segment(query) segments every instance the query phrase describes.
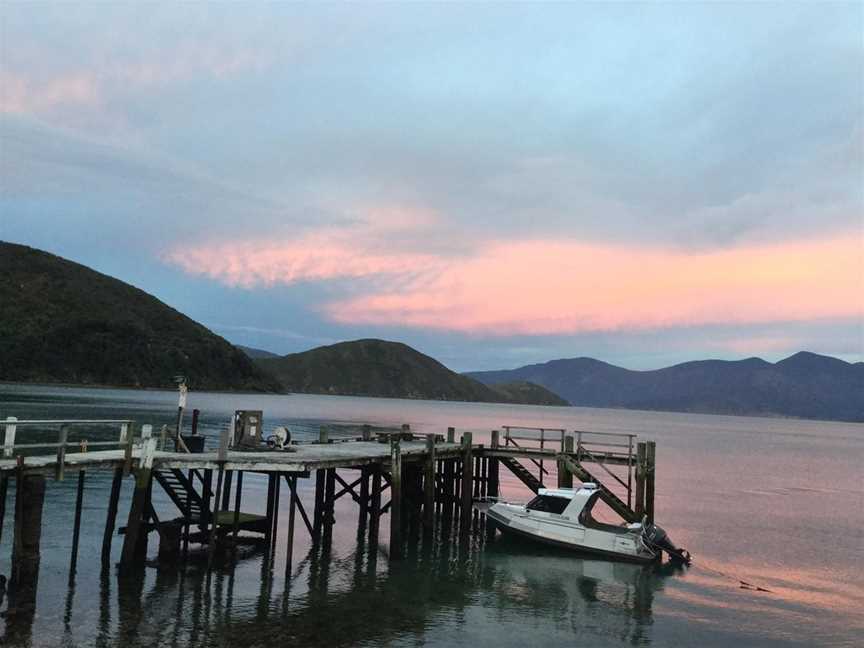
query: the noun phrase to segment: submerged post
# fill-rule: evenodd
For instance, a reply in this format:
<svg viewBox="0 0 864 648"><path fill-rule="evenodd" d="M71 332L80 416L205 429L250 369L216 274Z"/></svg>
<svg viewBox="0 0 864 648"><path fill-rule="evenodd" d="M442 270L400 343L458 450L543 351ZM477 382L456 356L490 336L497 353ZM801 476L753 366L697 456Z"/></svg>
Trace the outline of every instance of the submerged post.
<svg viewBox="0 0 864 648"><path fill-rule="evenodd" d="M391 481L390 485L391 495L390 511L391 515L390 526L390 559L401 559L402 537L402 468L400 442L401 434L390 434L391 463Z"/></svg>

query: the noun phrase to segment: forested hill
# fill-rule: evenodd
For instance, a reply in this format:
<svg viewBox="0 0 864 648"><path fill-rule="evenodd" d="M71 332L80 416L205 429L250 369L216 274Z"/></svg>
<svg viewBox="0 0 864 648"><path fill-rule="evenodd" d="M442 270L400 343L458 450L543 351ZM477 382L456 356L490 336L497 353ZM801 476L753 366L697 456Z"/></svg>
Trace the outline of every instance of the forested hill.
<svg viewBox="0 0 864 648"><path fill-rule="evenodd" d="M864 421L864 363L849 363L832 357L806 352L800 352L776 363L770 363L758 358L735 361L707 360L689 362L653 371L632 371L590 358L561 359L511 370L473 372L466 375L488 384L517 380L526 380L543 386L578 406L603 407L747 415L774 415L828 420Z"/></svg>
<svg viewBox="0 0 864 648"><path fill-rule="evenodd" d="M277 358L257 357L256 362L279 379L290 392L443 400L567 405L564 401L540 387L526 384L495 386L490 387L452 371L439 362L402 343L373 339L363 339L335 344Z"/></svg>
<svg viewBox="0 0 864 648"><path fill-rule="evenodd" d="M191 389L277 391L281 387L241 351L211 331L141 290L81 265L48 253L22 245L0 242L0 381L53 382L141 387L172 387L175 374L186 375Z"/></svg>

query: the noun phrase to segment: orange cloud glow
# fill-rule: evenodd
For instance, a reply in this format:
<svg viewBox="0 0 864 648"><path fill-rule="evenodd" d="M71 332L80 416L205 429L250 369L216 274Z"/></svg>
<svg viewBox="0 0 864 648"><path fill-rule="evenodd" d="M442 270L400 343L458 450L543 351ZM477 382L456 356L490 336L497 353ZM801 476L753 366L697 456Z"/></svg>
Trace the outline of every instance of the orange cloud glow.
<svg viewBox="0 0 864 648"><path fill-rule="evenodd" d="M429 254L393 252L352 236L350 231L314 232L293 243L283 244L206 247L170 257L188 271L203 273L230 284L247 286L342 277L378 277L369 293L327 304L323 310L330 319L343 323L394 324L484 334L548 334L725 323L750 323L864 316L864 246L860 237L852 236L705 252L667 251L643 247L590 244L572 240L502 241L483 244L472 256L450 259Z"/></svg>

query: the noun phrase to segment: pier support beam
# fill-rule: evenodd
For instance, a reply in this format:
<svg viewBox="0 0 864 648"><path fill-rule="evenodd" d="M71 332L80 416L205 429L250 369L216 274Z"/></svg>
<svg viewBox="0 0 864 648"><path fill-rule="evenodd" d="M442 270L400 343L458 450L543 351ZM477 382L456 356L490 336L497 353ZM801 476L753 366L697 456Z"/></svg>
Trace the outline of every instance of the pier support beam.
<svg viewBox="0 0 864 648"><path fill-rule="evenodd" d="M390 527L390 559L400 559L402 555L402 463L400 443L400 434L392 434L390 438L391 462L391 477L390 481L391 499L390 510L391 514Z"/></svg>

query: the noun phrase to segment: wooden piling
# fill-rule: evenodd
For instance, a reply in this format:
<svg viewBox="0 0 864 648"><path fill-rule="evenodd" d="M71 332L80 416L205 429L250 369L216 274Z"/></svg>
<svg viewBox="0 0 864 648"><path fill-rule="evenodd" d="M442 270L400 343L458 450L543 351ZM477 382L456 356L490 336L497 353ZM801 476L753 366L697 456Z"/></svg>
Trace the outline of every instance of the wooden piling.
<svg viewBox="0 0 864 648"><path fill-rule="evenodd" d="M59 436L56 460L55 473L55 477L58 481L62 481L64 479L65 471L65 463L66 447L68 440L68 426L64 425L60 429Z"/></svg>
<svg viewBox="0 0 864 648"><path fill-rule="evenodd" d="M400 559L402 552L402 466L400 440L400 435L390 434L391 466L391 477L390 482L391 498L390 511L391 515L390 526L390 559Z"/></svg>
<svg viewBox="0 0 864 648"><path fill-rule="evenodd" d="M74 574L76 570L79 544L81 516L82 512L85 477L85 471L81 470L78 475L77 492L73 528L73 538L70 562L70 574Z"/></svg>
<svg viewBox="0 0 864 648"><path fill-rule="evenodd" d="M650 523L654 522L655 475L656 441L648 441L646 447L646 466L645 489L645 514Z"/></svg>
<svg viewBox="0 0 864 648"><path fill-rule="evenodd" d="M434 533L435 511L435 479L436 457L435 439L433 435L429 435L426 439L426 450L427 454L425 466L424 485L424 500L423 517L424 529L429 533Z"/></svg>
<svg viewBox="0 0 864 648"><path fill-rule="evenodd" d="M275 481L273 473L268 473L267 476L268 480L268 484L266 504L265 515L267 524L266 528L264 541L269 550L271 544L273 529L273 516L275 496Z"/></svg>
<svg viewBox="0 0 864 648"><path fill-rule="evenodd" d="M316 483L314 495L314 506L313 519L314 541L316 542L320 539L324 509L324 496L326 476L324 469L316 469Z"/></svg>
<svg viewBox="0 0 864 648"><path fill-rule="evenodd" d="M225 511L230 510L230 500L233 477L233 470L226 470L225 472L222 495L221 505L220 510Z"/></svg>
<svg viewBox="0 0 864 648"><path fill-rule="evenodd" d="M243 471L238 471L237 476L237 481L235 489L235 496L232 526L232 544L234 549L236 549L239 532L239 524L241 504L242 499Z"/></svg>
<svg viewBox="0 0 864 648"><path fill-rule="evenodd" d="M287 480L289 487L289 511L288 526L286 544L286 572L285 574L286 580L290 580L293 556L293 550L296 508L296 501L297 497L296 492L297 476L287 476Z"/></svg>
<svg viewBox="0 0 864 648"><path fill-rule="evenodd" d="M381 468L379 464L374 464L371 469L372 473L371 493L370 502L370 509L369 532L370 546L377 546L381 509L381 491L382 481Z"/></svg>
<svg viewBox="0 0 864 648"><path fill-rule="evenodd" d="M645 442L637 442L637 449L636 472L635 499L635 503L634 510L636 517L640 522L645 512L645 483L646 471L647 447Z"/></svg>
<svg viewBox="0 0 864 648"><path fill-rule="evenodd" d="M9 610L31 611L35 606L39 566L43 508L45 492L45 477L41 475L26 475L20 467L16 476L16 500L9 594Z"/></svg>
<svg viewBox="0 0 864 648"><path fill-rule="evenodd" d="M105 527L103 535L102 551L101 558L103 565L107 565L110 561L111 546L116 522L116 517L120 492L122 483L124 469L118 466L115 470L111 489Z"/></svg>
<svg viewBox="0 0 864 648"><path fill-rule="evenodd" d="M559 487L566 488L573 488L573 475L567 467L566 462L560 461L558 463L558 481ZM568 455L573 454L574 444L574 437L567 435L564 440L564 453Z"/></svg>
<svg viewBox="0 0 864 648"><path fill-rule="evenodd" d="M462 468L461 491L461 509L460 513L462 521L462 529L463 533L467 533L471 515L473 503L472 496L473 463L472 456L472 432L464 432L462 438Z"/></svg>
<svg viewBox="0 0 864 648"><path fill-rule="evenodd" d="M362 425L362 440L367 441L371 440L371 426L367 424Z"/></svg>
<svg viewBox="0 0 864 648"><path fill-rule="evenodd" d="M6 505L8 489L8 474L5 472L0 473L0 542L2 542L2 537L5 518Z"/></svg>
<svg viewBox="0 0 864 648"><path fill-rule="evenodd" d="M140 554L139 541L146 547L147 530L144 528L147 515L148 494L150 490L152 465L157 441L154 437L144 441L141 457L136 475L135 489L131 503L121 556L121 564L127 567L132 566Z"/></svg>
<svg viewBox="0 0 864 648"><path fill-rule="evenodd" d="M281 481L279 473L273 473L274 479L274 496L272 516L272 529L270 545L271 547L271 557L275 555L275 549L277 542L279 523L279 519L281 491Z"/></svg>
<svg viewBox="0 0 864 648"><path fill-rule="evenodd" d="M358 533L362 534L365 530L368 513L369 495L369 469L363 465L360 469L360 495L358 525Z"/></svg>

